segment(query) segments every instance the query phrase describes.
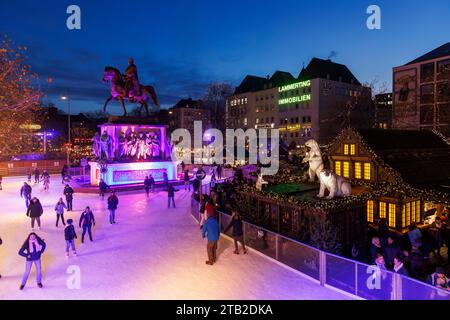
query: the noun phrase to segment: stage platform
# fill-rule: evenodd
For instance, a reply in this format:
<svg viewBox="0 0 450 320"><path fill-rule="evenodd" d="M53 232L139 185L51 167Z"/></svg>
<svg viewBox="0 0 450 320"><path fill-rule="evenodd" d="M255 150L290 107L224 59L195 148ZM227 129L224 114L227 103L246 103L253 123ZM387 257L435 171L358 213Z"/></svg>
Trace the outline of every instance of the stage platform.
<svg viewBox="0 0 450 320"><path fill-rule="evenodd" d="M123 162L109 163L105 165L100 164L97 162L89 162L91 168L90 179L92 186L97 186L102 178L108 186L114 186L129 185L138 184L142 184L146 176L152 175L156 183L164 181L164 173L166 173L169 181L176 181L178 177L178 167L176 162L168 161L150 161L148 162Z"/></svg>

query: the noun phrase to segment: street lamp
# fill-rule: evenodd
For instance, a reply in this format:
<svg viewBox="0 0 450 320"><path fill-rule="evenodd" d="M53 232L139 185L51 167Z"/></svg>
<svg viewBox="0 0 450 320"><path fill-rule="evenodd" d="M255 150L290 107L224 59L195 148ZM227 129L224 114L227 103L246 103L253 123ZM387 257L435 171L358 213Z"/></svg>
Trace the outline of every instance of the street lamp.
<svg viewBox="0 0 450 320"><path fill-rule="evenodd" d="M70 167L70 156L71 138L71 130L70 107L70 96L68 95L60 97L63 100L67 100L68 104L68 111L67 113L68 117L67 122L68 120L68 134L67 151L67 157L66 162L68 167Z"/></svg>

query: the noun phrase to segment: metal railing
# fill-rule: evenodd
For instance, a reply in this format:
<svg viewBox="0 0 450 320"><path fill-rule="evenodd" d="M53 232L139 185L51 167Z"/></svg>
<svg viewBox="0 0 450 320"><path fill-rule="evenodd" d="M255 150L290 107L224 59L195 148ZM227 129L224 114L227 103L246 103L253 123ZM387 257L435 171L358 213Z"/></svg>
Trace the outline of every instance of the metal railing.
<svg viewBox="0 0 450 320"><path fill-rule="evenodd" d="M408 277L403 276L387 270L381 270L377 267L352 260L326 252L299 242L295 240L244 221L244 241L247 246L276 261L316 280L323 286L328 286L367 300L450 300L450 292L435 287ZM231 221L231 216L219 211L219 220L222 234ZM192 199L191 214L198 223L201 219L198 200ZM223 234L231 237L231 231Z"/></svg>

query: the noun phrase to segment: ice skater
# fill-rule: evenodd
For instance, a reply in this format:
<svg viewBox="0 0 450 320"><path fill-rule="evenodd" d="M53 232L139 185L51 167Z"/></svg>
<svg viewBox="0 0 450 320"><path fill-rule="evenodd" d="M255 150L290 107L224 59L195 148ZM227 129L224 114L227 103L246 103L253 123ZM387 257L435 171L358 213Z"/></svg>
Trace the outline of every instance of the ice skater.
<svg viewBox="0 0 450 320"><path fill-rule="evenodd" d="M155 181L152 175L148 176L147 175L144 181L144 183L145 191L148 198L149 196L149 192L152 191L153 193L154 189Z"/></svg>
<svg viewBox="0 0 450 320"><path fill-rule="evenodd" d="M20 290L23 290L25 286L31 271L32 265L34 264L36 268L36 278L38 287L41 288L43 287L42 282L42 276L41 255L44 253L46 246L45 242L38 236L34 233L30 233L19 251L19 255L26 258L26 267L22 282L20 286Z"/></svg>
<svg viewBox="0 0 450 320"><path fill-rule="evenodd" d="M64 218L64 209L67 209L67 207L62 198L61 197L55 206L55 210L57 217L56 223L56 227L58 227L59 221L61 219L63 225L65 226L66 224Z"/></svg>
<svg viewBox="0 0 450 320"><path fill-rule="evenodd" d="M28 185L29 184L31 184L32 180L32 174L30 170L29 169L27 176Z"/></svg>
<svg viewBox="0 0 450 320"><path fill-rule="evenodd" d="M41 204L37 197L33 197L28 207L26 214L28 216L31 218L31 226L33 231L34 229L35 221L37 222L39 230L40 228L41 230L41 224L40 217L41 217L43 213L43 209Z"/></svg>
<svg viewBox="0 0 450 320"><path fill-rule="evenodd" d="M109 187L104 181L103 179L100 179L99 186L99 193L103 201L104 197L104 196L106 192Z"/></svg>
<svg viewBox="0 0 450 320"><path fill-rule="evenodd" d="M87 231L91 242L93 242L92 233L92 225L96 226L95 225L95 219L93 213L90 208L89 205L82 214L80 218L79 225L80 228L82 228L82 238L81 242L84 243L84 238Z"/></svg>
<svg viewBox="0 0 450 320"><path fill-rule="evenodd" d="M75 244L75 239L77 239L77 235L75 231L75 227L73 225L73 220L68 218L67 222L68 226L65 228L64 233L66 244L66 256L68 259L69 255L69 251L70 247L71 247L73 255L77 257L77 254Z"/></svg>
<svg viewBox="0 0 450 320"><path fill-rule="evenodd" d="M67 205L67 211L73 211L73 197L74 191L72 187L68 184L67 183L64 189L64 192L63 192L65 196Z"/></svg>
<svg viewBox="0 0 450 320"><path fill-rule="evenodd" d="M20 196L24 198L25 200L26 207L27 209L29 205L31 200L32 189L30 185L29 185L25 182L23 186L21 187L20 192Z"/></svg>
<svg viewBox="0 0 450 320"><path fill-rule="evenodd" d="M43 182L44 187L44 191L48 191L49 190L50 182L50 176L47 174L43 174L42 180Z"/></svg>
<svg viewBox="0 0 450 320"><path fill-rule="evenodd" d="M37 184L39 183L40 177L40 172L38 168L36 167L34 171L34 183Z"/></svg>
<svg viewBox="0 0 450 320"><path fill-rule="evenodd" d="M188 190L190 193L190 183L189 170L186 170L184 173L184 190Z"/></svg>
<svg viewBox="0 0 450 320"><path fill-rule="evenodd" d="M207 251L208 259L205 264L212 265L217 261L217 247L218 241L220 237L220 227L217 219L212 216L211 215L203 225L202 230L202 236L204 239L207 235L208 242L207 243Z"/></svg>
<svg viewBox="0 0 450 320"><path fill-rule="evenodd" d="M168 184L167 188L168 196L168 208L170 208L170 207L171 201L174 209L176 207L175 204L174 196L175 190L172 184Z"/></svg>
<svg viewBox="0 0 450 320"><path fill-rule="evenodd" d="M67 165L64 165L62 169L61 170L61 174L62 184L64 184L66 179L67 177L68 179L68 169Z"/></svg>
<svg viewBox="0 0 450 320"><path fill-rule="evenodd" d="M119 202L119 200L115 192L116 191L112 191L112 194L108 197L107 201L108 207L109 213L110 211L109 220L111 225L116 223L115 220L115 213L117 209Z"/></svg>
<svg viewBox="0 0 450 320"><path fill-rule="evenodd" d="M232 215L232 219L229 225L225 228L224 233L227 233L230 228L233 228L232 233L232 235L234 242L235 249L234 254L239 254L238 242L240 242L243 249L243 253L247 255L247 251L244 243L243 230L243 224L242 219L240 215L237 211L238 210L233 210Z"/></svg>

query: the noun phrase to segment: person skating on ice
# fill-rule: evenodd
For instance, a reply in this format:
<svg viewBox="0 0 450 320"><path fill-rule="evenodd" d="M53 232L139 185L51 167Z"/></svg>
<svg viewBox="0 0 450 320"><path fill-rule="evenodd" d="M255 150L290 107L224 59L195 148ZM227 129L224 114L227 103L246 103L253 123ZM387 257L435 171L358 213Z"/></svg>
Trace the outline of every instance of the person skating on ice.
<svg viewBox="0 0 450 320"><path fill-rule="evenodd" d="M87 231L91 242L93 241L92 234L92 225L95 226L95 219L93 213L90 208L89 205L82 214L80 218L79 225L80 228L82 228L82 238L81 242L84 243L84 238Z"/></svg>
<svg viewBox="0 0 450 320"><path fill-rule="evenodd" d="M106 192L109 187L104 181L103 179L100 179L99 186L99 193L103 201L104 197L104 196Z"/></svg>
<svg viewBox="0 0 450 320"><path fill-rule="evenodd" d="M64 233L66 244L66 256L68 259L69 255L69 249L71 248L74 256L78 256L77 255L75 244L75 239L77 239L77 235L75 229L73 225L73 220L68 218L67 222L68 226L65 227Z"/></svg>
<svg viewBox="0 0 450 320"><path fill-rule="evenodd" d="M112 194L108 197L107 201L109 213L110 213L109 218L110 224L115 224L115 213L117 209L119 202L119 200L115 192L116 191L112 191Z"/></svg>
<svg viewBox="0 0 450 320"><path fill-rule="evenodd" d="M66 224L64 218L64 209L67 209L67 207L62 198L61 197L55 206L55 210L57 217L56 223L56 227L58 227L59 221L61 219L63 225L65 226Z"/></svg>
<svg viewBox="0 0 450 320"><path fill-rule="evenodd" d="M35 197L31 199L31 201L26 213L27 216L31 218L31 226L34 231L34 226L36 221L40 230L41 228L41 222L40 217L42 216L43 212L43 208L39 200Z"/></svg>
<svg viewBox="0 0 450 320"><path fill-rule="evenodd" d="M44 253L46 246L45 242L38 236L34 233L30 233L29 235L20 249L18 254L21 256L26 258L26 267L24 275L20 286L20 290L23 290L25 286L31 271L32 265L34 264L36 268L36 280L39 288L43 288L42 281L42 276L41 255Z"/></svg>
<svg viewBox="0 0 450 320"><path fill-rule="evenodd" d="M64 189L64 192L63 192L65 196L67 205L67 211L73 211L73 197L74 191L72 187L68 184L67 183Z"/></svg>
<svg viewBox="0 0 450 320"><path fill-rule="evenodd" d="M20 196L25 199L26 208L28 208L29 205L31 200L32 189L30 185L25 182L21 188L20 191Z"/></svg>

